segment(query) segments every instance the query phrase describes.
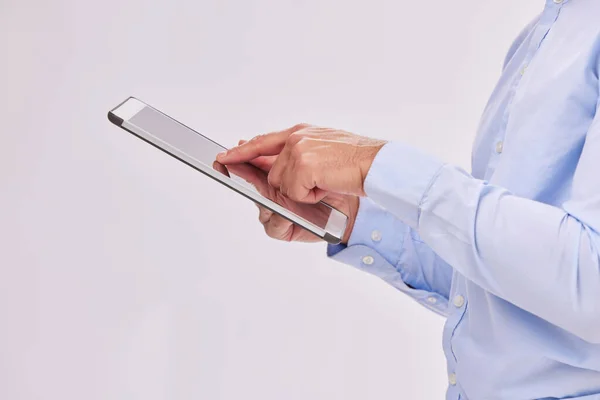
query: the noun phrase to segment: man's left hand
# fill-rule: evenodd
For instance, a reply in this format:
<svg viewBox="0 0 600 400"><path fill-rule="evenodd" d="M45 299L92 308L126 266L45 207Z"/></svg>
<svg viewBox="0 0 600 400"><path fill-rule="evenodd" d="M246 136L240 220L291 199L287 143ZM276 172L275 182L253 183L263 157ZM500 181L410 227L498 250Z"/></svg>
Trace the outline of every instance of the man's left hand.
<svg viewBox="0 0 600 400"><path fill-rule="evenodd" d="M234 164L252 161L258 157L269 156L278 156L268 175L268 182L292 200L309 203L316 203L330 193L364 196L364 181L376 155L386 142L360 136L343 131L300 124L286 130L258 136L219 155L216 160L223 164Z"/></svg>

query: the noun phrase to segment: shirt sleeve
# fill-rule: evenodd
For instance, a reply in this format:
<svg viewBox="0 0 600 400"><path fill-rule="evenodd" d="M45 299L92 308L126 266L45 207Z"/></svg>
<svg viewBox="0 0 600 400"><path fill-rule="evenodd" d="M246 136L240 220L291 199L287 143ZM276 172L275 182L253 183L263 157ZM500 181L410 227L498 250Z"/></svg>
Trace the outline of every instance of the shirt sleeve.
<svg viewBox="0 0 600 400"><path fill-rule="evenodd" d="M441 315L446 314L452 274L452 268L440 258L420 239L415 231L368 198L362 198L352 234L347 245L328 245L328 255L334 260L348 264L379 277L402 292L408 295L427 308Z"/></svg>
<svg viewBox="0 0 600 400"><path fill-rule="evenodd" d="M474 178L457 167L445 164L409 146L398 143L389 143L382 148L375 159L365 182L365 191L371 199L417 231L424 242L459 273L484 289L557 326L591 343L600 343L600 264L599 259L600 239L600 188L597 177L600 166L600 117L596 117L588 133L574 178L570 199L560 208L516 196L505 189Z"/></svg>

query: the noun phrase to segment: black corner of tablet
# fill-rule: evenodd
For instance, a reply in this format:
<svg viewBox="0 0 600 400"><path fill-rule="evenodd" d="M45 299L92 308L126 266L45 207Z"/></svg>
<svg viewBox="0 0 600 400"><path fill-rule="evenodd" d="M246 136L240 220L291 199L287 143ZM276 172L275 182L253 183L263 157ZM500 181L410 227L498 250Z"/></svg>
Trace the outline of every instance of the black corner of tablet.
<svg viewBox="0 0 600 400"><path fill-rule="evenodd" d="M121 118L112 113L112 111L110 112L108 112L108 119L114 124L118 126L120 126L123 124L124 120Z"/></svg>
<svg viewBox="0 0 600 400"><path fill-rule="evenodd" d="M340 243L341 241L342 240L334 236L329 233L325 233L324 238L325 241L330 244L335 245Z"/></svg>

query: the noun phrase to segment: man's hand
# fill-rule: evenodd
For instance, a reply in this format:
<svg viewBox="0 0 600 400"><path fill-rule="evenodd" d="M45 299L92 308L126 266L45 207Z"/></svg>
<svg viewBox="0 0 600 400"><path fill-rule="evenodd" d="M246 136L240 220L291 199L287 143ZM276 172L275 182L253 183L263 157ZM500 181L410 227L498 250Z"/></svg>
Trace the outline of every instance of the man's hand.
<svg viewBox="0 0 600 400"><path fill-rule="evenodd" d="M320 208L295 202L284 196L280 191L269 184L265 173L270 171L277 157L273 156L262 156L249 161L255 168L247 164L231 164L226 166L216 161L212 164L214 169L228 176L232 173L245 180L256 188L261 195L312 221L322 220L324 226L330 214L325 207ZM259 220L263 225L268 236L276 239L285 241L316 242L321 240L317 236L262 206L258 206L259 210ZM322 200L347 215L349 219L342 242L347 243L353 228L360 200L355 196L331 193ZM242 140L240 144L246 143Z"/></svg>
<svg viewBox="0 0 600 400"><path fill-rule="evenodd" d="M236 164L250 161L262 157L276 157L268 176L268 183L290 199L301 202L315 203L334 193L356 196L364 196L364 181L375 157L386 142L355 135L347 132L326 128L320 128L305 124L300 124L283 131L258 136L218 156L217 161L223 164Z"/></svg>

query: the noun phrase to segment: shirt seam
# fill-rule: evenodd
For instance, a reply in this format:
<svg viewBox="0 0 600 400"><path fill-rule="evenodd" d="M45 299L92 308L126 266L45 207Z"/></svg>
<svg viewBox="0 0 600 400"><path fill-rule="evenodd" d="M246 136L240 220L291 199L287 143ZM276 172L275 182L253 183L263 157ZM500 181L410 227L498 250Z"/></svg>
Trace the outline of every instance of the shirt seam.
<svg viewBox="0 0 600 400"><path fill-rule="evenodd" d="M452 339L454 338L455 334L455 333L465 316L469 305L467 301L464 307L463 311L455 326L454 326L450 335L449 341L449 345L451 353L454 358L455 363L458 364L458 359L454 351L452 343Z"/></svg>
<svg viewBox="0 0 600 400"><path fill-rule="evenodd" d="M433 175L426 187L418 203L417 208L417 215L416 226L418 231L420 228L420 223L422 210L422 206L434 183L440 175L442 170L447 164L443 163Z"/></svg>
<svg viewBox="0 0 600 400"><path fill-rule="evenodd" d="M398 255L398 258L394 266L400 275L402 277L402 273L400 270L400 261L405 250L406 237L411 235L409 235L403 234L402 240L401 242L400 251ZM405 268L402 268L403 271L405 271L406 277L402 278L402 280L403 280L406 285L408 280L408 279L411 275L411 271Z"/></svg>

